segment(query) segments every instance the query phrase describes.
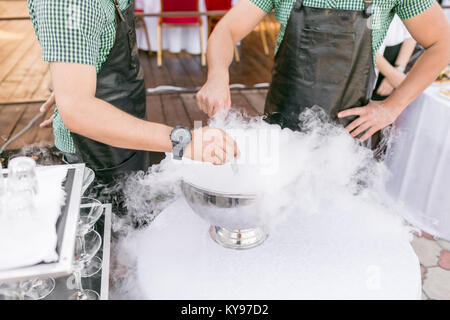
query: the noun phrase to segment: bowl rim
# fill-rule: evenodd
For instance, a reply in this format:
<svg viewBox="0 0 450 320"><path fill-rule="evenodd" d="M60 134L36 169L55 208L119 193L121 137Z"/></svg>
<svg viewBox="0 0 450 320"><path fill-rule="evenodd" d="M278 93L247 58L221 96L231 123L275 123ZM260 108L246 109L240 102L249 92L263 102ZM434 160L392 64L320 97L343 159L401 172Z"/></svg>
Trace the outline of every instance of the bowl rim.
<svg viewBox="0 0 450 320"><path fill-rule="evenodd" d="M247 199L251 200L257 198L257 194L253 194L249 193L243 194L228 192L223 192L215 190L206 189L193 183L188 181L185 179L181 179L181 184L186 184L200 192L209 195L219 197L233 198L240 199Z"/></svg>

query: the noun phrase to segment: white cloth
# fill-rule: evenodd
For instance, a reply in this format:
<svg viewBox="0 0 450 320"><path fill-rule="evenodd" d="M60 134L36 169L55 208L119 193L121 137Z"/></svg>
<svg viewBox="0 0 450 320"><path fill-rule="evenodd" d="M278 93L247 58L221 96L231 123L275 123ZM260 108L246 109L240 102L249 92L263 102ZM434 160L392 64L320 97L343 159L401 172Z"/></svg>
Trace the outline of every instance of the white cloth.
<svg viewBox="0 0 450 320"><path fill-rule="evenodd" d="M36 211L30 216L20 216L18 215L13 217L7 212L0 213L0 270L3 270L33 265L42 261L49 262L57 260L58 256L55 249L57 243L56 222L61 211L61 207L64 203L65 193L62 187L62 183L66 175L67 168L57 167L38 167L36 172L39 185L39 190L35 202Z"/></svg>
<svg viewBox="0 0 450 320"><path fill-rule="evenodd" d="M404 24L398 16L399 15L395 15L390 25L385 38L379 50L379 54L384 54L385 48L388 46L394 46L399 44L403 42L403 41L412 37L408 31Z"/></svg>
<svg viewBox="0 0 450 320"><path fill-rule="evenodd" d="M200 39L200 31L198 27L195 27L170 27L162 29L162 44L163 50L168 50L173 53L177 53L184 50L192 54L201 54ZM145 21L150 40L151 51L157 51L157 25L159 17L146 17ZM143 9L145 13L157 13L161 11L161 4L159 0L136 0L136 9ZM143 50L148 50L148 47L142 27L136 30L138 47ZM204 41L205 45L204 50L206 50L206 46L208 34L207 16L202 16L204 32ZM199 0L199 11L206 11L205 0ZM234 5L239 0L233 0Z"/></svg>
<svg viewBox="0 0 450 320"><path fill-rule="evenodd" d="M409 215L404 217L414 225L433 235L450 240L450 100L439 94L440 86L432 85L403 112L395 123L395 131L396 137L392 146L388 153L387 163L393 174L388 184L388 190L393 197L404 204L409 209Z"/></svg>
<svg viewBox="0 0 450 320"><path fill-rule="evenodd" d="M374 222L378 216L355 211L350 213L325 205L320 214L306 215L292 213L286 221L272 232L263 244L253 249L239 250L226 249L215 243L208 235L209 226L191 210L184 199L180 199L163 211L136 239L138 285L147 299L417 299L421 298L420 262L411 247L408 239L398 234L395 228L379 229Z"/></svg>

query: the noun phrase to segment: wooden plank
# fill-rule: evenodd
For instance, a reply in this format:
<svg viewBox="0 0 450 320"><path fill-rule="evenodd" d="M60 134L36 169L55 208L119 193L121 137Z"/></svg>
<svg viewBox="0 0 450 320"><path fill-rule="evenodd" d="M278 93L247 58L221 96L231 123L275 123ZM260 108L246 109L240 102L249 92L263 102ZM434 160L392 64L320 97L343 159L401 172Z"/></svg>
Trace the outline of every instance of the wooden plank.
<svg viewBox="0 0 450 320"><path fill-rule="evenodd" d="M39 54L40 51L38 47L38 53L35 55L33 55L35 58L32 65L28 69L27 74L23 77L18 86L17 86L12 94L13 97L17 99L30 99L33 95L33 94L39 87L45 74L48 70L48 64L42 61Z"/></svg>
<svg viewBox="0 0 450 320"><path fill-rule="evenodd" d="M166 120L166 124L173 126L179 125L184 126L190 127L191 123L189 118L184 107L182 100L178 94L165 94L160 96L162 102L164 115Z"/></svg>
<svg viewBox="0 0 450 320"><path fill-rule="evenodd" d="M154 95L150 96L147 96L146 102L148 103L146 104L147 110L147 118L149 121L166 124L166 121L164 115L162 103L161 98L159 95Z"/></svg>
<svg viewBox="0 0 450 320"><path fill-rule="evenodd" d="M171 77L173 81L171 85L184 88L193 88L194 84L186 71L180 61L179 56L165 51L165 56L164 60Z"/></svg>
<svg viewBox="0 0 450 320"><path fill-rule="evenodd" d="M262 115L264 113L265 97L261 92L263 90L257 89L253 89L255 90L241 90L241 93L258 113Z"/></svg>
<svg viewBox="0 0 450 320"><path fill-rule="evenodd" d="M144 72L145 88L150 88L154 86L154 77L152 73L152 69L150 65L151 60L146 51L139 50L139 58L141 66Z"/></svg>
<svg viewBox="0 0 450 320"><path fill-rule="evenodd" d="M47 67L47 70L45 74L42 78L41 82L39 86L33 94L31 98L31 100L45 100L49 97L51 93L49 89L49 85L51 80L51 75L49 70Z"/></svg>
<svg viewBox="0 0 450 320"><path fill-rule="evenodd" d="M30 36L29 32L26 32L27 26L27 22L8 22L2 21L4 22L0 22L0 46L2 49L0 52L0 64L17 49L27 36Z"/></svg>
<svg viewBox="0 0 450 320"><path fill-rule="evenodd" d="M12 132L25 111L25 105L15 105L11 106L0 106L0 139L2 146L10 137Z"/></svg>
<svg viewBox="0 0 450 320"><path fill-rule="evenodd" d="M48 119L49 117L53 115L54 111L51 107L46 113L36 124L36 134L34 138L33 143L37 143L46 142L50 143L52 146L54 143L54 139L52 127L46 128L42 128L38 127L40 123L44 120ZM39 108L42 104L38 104Z"/></svg>
<svg viewBox="0 0 450 320"><path fill-rule="evenodd" d="M42 69L46 68L46 64L41 62L40 55L40 50L38 46L33 46L29 52L23 58L20 62L6 77L0 84L0 101L8 101L13 98L17 100L23 100L31 97L30 90L34 91L39 83L36 83L38 77L42 77Z"/></svg>
<svg viewBox="0 0 450 320"><path fill-rule="evenodd" d="M149 79L150 85L151 88L163 85L172 85L174 82L167 68L164 52L163 55L163 63L161 67L157 66L156 54L151 56L147 55L147 59L149 59L147 66L150 69L152 77Z"/></svg>
<svg viewBox="0 0 450 320"><path fill-rule="evenodd" d="M34 124L34 126L27 131L21 136L16 140L9 145L7 149L12 150L19 149L34 142L35 137L39 128L40 120ZM40 105L38 103L33 105L25 105L25 111L22 116L18 122L11 135L13 136L22 130L32 119L35 116L40 113L39 109Z"/></svg>
<svg viewBox="0 0 450 320"><path fill-rule="evenodd" d="M258 113L252 106L245 97L239 90L233 90L231 91L231 95L232 107L244 113L245 113L249 116L254 116L258 115Z"/></svg>
<svg viewBox="0 0 450 320"><path fill-rule="evenodd" d="M199 121L201 122L201 126L205 126L206 125L208 120L208 116L202 111L197 107L196 98L195 99L195 94L181 94L180 96L183 102L187 112L189 119L190 119L191 127L193 127L195 121Z"/></svg>
<svg viewBox="0 0 450 320"><path fill-rule="evenodd" d="M200 57L190 55L183 51L178 54L178 58L180 61L184 69L186 74L191 80L193 84L193 87L200 87L206 82L207 76L207 68L201 66Z"/></svg>
<svg viewBox="0 0 450 320"><path fill-rule="evenodd" d="M0 17L18 16L27 15L28 15L27 1L7 1L3 0L1 1L0 2Z"/></svg>
<svg viewBox="0 0 450 320"><path fill-rule="evenodd" d="M14 51L14 53L11 53L5 60L1 62L0 75L0 82L4 80L11 71L23 58L28 52L32 46L36 44L36 39L33 34L25 38L21 43Z"/></svg>

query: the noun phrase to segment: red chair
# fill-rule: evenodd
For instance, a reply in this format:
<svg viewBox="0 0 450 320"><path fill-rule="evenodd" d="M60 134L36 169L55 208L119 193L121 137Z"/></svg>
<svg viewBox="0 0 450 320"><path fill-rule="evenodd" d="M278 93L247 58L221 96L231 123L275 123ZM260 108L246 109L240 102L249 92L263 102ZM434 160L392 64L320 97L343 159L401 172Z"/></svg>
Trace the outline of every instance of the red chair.
<svg viewBox="0 0 450 320"><path fill-rule="evenodd" d="M148 54L151 55L152 55L151 47L150 42L149 33L148 35L147 27L145 22L144 17L136 15L136 29L143 28L148 48ZM144 11L145 10L139 9L135 9L135 13L143 13Z"/></svg>
<svg viewBox="0 0 450 320"><path fill-rule="evenodd" d="M206 65L206 59L204 45L204 40L203 21L199 16L195 17L191 17L160 17L158 22L157 35L158 40L157 63L160 68L162 65L162 27L171 26L186 26L184 27L198 26L200 30L201 60L201 65L204 66ZM198 0L161 0L161 12L178 12L187 11L191 12L199 10L198 4Z"/></svg>
<svg viewBox="0 0 450 320"><path fill-rule="evenodd" d="M205 4L207 11L219 11L230 10L232 7L232 0L205 0ZM223 16L208 16L208 37L211 33L215 26ZM236 61L239 62L240 60L239 54L236 45L234 47L234 52Z"/></svg>

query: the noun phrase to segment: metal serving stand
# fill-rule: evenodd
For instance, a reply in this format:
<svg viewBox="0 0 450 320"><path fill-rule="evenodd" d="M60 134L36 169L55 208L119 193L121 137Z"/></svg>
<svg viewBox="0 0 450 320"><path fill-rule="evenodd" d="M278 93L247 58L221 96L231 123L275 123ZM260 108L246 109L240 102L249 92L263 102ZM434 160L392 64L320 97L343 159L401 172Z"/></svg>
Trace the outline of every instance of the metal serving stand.
<svg viewBox="0 0 450 320"><path fill-rule="evenodd" d="M79 213L79 209L84 170L85 164L74 164L72 165L63 165L67 168L67 172L63 187L66 194L66 200L61 209L61 213L57 221L56 227L57 235L57 242L56 251L58 254L58 260L48 263L43 262L30 266L4 270L0 271L0 282L14 282L36 278L41 278L58 277L70 274L72 269L72 263L74 252L76 230ZM9 170L5 169L1 173L7 176ZM40 170L41 166L36 169ZM51 167L44 167L47 169Z"/></svg>
<svg viewBox="0 0 450 320"><path fill-rule="evenodd" d="M72 266L74 254L76 230L78 221L85 165L83 164L68 164L62 166L67 167L67 172L63 186L66 196L65 204L61 208L61 213L57 221L56 227L57 235L57 244L56 251L58 254L58 258L55 262L46 263L42 262L34 265L0 271L0 283L5 282L15 282L37 278L45 279L50 277L55 278L55 288L50 295L45 298L45 300L62 300L66 299L75 291L74 280L72 273ZM95 226L96 231L102 236L102 247L97 254L102 260L102 269L95 275L91 277L82 279L83 288L94 290L100 294L100 300L108 300L111 232L111 219L112 211L111 204L103 204L103 214ZM7 177L8 173L8 169L3 169L0 173ZM46 169L57 166L45 166ZM38 170L43 167L37 167Z"/></svg>
<svg viewBox="0 0 450 320"><path fill-rule="evenodd" d="M95 226L96 231L102 236L102 249L97 254L102 260L102 269L96 274L88 278L82 278L83 289L90 289L98 292L100 296L100 300L108 300L109 292L109 278L110 270L109 272L110 260L111 226L111 214L112 216L111 204L103 204L104 213ZM55 288L49 296L48 296L43 300L64 300L71 296L76 291L74 275L70 275L55 279Z"/></svg>

